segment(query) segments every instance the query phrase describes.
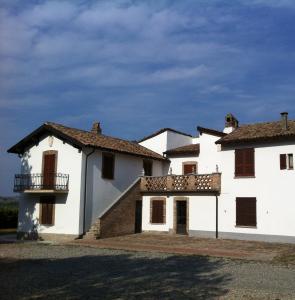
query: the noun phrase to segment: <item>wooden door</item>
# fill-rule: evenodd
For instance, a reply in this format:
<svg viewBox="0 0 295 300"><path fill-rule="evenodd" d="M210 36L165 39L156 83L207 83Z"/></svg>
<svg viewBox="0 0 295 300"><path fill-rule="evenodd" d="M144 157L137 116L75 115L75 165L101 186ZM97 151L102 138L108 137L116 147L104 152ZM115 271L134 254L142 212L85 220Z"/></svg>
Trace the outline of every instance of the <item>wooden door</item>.
<svg viewBox="0 0 295 300"><path fill-rule="evenodd" d="M44 160L43 165L43 189L54 189L55 181L55 175L56 169L55 171L56 163L56 155L54 154L45 154L43 157Z"/></svg>
<svg viewBox="0 0 295 300"><path fill-rule="evenodd" d="M176 233L179 234L187 234L187 202L185 201L177 201L176 204L176 211L177 209L176 216L177 217L176 224Z"/></svg>
<svg viewBox="0 0 295 300"><path fill-rule="evenodd" d="M136 201L135 214L135 233L141 233L142 231L142 202L143 201L140 200Z"/></svg>

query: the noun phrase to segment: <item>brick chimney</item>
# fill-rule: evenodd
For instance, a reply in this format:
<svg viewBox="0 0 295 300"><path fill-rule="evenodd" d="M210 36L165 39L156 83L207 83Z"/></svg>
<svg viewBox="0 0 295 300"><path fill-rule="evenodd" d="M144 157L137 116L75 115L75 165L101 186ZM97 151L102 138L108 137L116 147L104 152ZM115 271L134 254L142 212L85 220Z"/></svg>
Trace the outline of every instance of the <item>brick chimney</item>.
<svg viewBox="0 0 295 300"><path fill-rule="evenodd" d="M100 126L100 122L94 122L92 126L91 132L97 134L102 134L102 130Z"/></svg>
<svg viewBox="0 0 295 300"><path fill-rule="evenodd" d="M282 112L281 115L281 122L283 130L288 130L288 112Z"/></svg>
<svg viewBox="0 0 295 300"><path fill-rule="evenodd" d="M234 114L228 113L225 118L225 127L223 131L225 133L230 133L235 130L239 125L239 121L232 115Z"/></svg>

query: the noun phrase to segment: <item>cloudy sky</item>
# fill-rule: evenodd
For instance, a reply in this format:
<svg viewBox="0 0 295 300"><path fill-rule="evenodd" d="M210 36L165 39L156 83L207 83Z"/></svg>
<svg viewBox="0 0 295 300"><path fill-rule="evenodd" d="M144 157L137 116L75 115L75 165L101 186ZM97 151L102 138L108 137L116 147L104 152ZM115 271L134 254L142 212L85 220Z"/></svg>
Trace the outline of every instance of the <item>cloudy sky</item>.
<svg viewBox="0 0 295 300"><path fill-rule="evenodd" d="M232 112L243 123L278 119L281 111L288 110L291 118L295 118L295 0L249 0L219 1L209 0L101 1L42 1L0 0L0 195L11 194L14 173L18 172L18 158L6 153L6 149L47 120L89 130L94 119L101 121L104 133L128 139L137 139L163 127L172 127L193 134L197 125L222 129L226 112Z"/></svg>

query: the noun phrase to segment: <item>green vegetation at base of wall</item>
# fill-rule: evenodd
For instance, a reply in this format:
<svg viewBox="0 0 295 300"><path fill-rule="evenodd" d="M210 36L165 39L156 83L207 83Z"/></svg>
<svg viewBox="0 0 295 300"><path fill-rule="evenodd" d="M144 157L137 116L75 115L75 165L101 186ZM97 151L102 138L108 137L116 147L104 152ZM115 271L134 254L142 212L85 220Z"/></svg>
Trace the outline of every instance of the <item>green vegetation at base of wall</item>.
<svg viewBox="0 0 295 300"><path fill-rule="evenodd" d="M15 228L17 227L18 217L18 203L16 202L10 202L6 203L4 202L0 202L0 228Z"/></svg>

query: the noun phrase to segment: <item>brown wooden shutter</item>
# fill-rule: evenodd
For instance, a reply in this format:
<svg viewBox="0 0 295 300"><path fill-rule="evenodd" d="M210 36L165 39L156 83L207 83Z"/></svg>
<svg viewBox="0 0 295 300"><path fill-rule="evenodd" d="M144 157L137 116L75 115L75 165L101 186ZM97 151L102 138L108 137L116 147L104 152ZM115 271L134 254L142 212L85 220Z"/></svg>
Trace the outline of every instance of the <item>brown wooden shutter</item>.
<svg viewBox="0 0 295 300"><path fill-rule="evenodd" d="M165 200L152 200L152 212L151 210L152 215L151 222L154 223L161 224L165 223Z"/></svg>
<svg viewBox="0 0 295 300"><path fill-rule="evenodd" d="M55 197L53 196L45 196L40 198L40 224L47 225L54 225L54 211Z"/></svg>
<svg viewBox="0 0 295 300"><path fill-rule="evenodd" d="M183 173L184 175L191 174L195 174L196 172L196 164L184 164L183 169Z"/></svg>
<svg viewBox="0 0 295 300"><path fill-rule="evenodd" d="M256 225L256 198L249 197L247 198L242 198L238 197L240 198L236 198L236 225L239 226L251 226L255 227Z"/></svg>
<svg viewBox="0 0 295 300"><path fill-rule="evenodd" d="M280 169L283 170L287 168L286 161L286 154L280 154Z"/></svg>
<svg viewBox="0 0 295 300"><path fill-rule="evenodd" d="M244 149L236 149L235 152L235 176L254 176L255 174L255 161L254 148L248 148Z"/></svg>
<svg viewBox="0 0 295 300"><path fill-rule="evenodd" d="M235 176L242 176L243 174L243 153L242 149L238 149L236 150L235 151Z"/></svg>
<svg viewBox="0 0 295 300"><path fill-rule="evenodd" d="M56 155L54 154L44 154L43 159L43 188L46 189L52 189L54 188L56 168Z"/></svg>
<svg viewBox="0 0 295 300"><path fill-rule="evenodd" d="M110 153L103 153L102 156L102 177L106 179L114 179L114 155Z"/></svg>

